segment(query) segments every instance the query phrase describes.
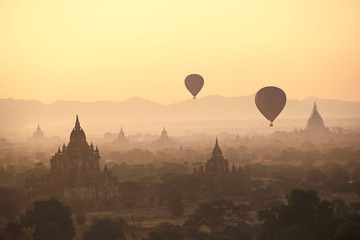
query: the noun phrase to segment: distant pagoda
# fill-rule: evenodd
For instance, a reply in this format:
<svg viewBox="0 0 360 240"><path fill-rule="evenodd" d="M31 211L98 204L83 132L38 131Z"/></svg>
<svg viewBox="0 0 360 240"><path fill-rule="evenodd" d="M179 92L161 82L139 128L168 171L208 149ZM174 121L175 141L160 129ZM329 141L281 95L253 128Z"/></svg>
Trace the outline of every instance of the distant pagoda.
<svg viewBox="0 0 360 240"><path fill-rule="evenodd" d="M78 116L76 116L76 122L70 136L70 141L66 147L64 143L61 151L60 147L50 160L51 168L49 174L50 179L55 183L57 187L61 188L62 196L66 198L98 199L111 197L117 193L117 183L116 178L109 169L105 166L103 171L100 170L99 162L100 158L98 147L94 148L93 144L89 145L86 141L86 136L82 128L81 128Z"/></svg>
<svg viewBox="0 0 360 240"><path fill-rule="evenodd" d="M216 140L212 155L212 157L207 161L206 165L206 169L205 169L207 173L220 173L229 172L229 165L227 160L223 157L222 152L218 144L218 141L216 137Z"/></svg>
<svg viewBox="0 0 360 240"><path fill-rule="evenodd" d="M323 119L318 111L318 109L315 101L314 104L313 109L309 118L307 121L307 125L305 130L310 131L328 131L328 130L325 126Z"/></svg>
<svg viewBox="0 0 360 240"><path fill-rule="evenodd" d="M118 136L112 143L112 144L121 145L128 145L129 143L129 141L126 136L124 132L122 126Z"/></svg>
<svg viewBox="0 0 360 240"><path fill-rule="evenodd" d="M44 133L41 129L39 123L37 129L33 134L31 140L40 141L45 139L45 137Z"/></svg>
<svg viewBox="0 0 360 240"><path fill-rule="evenodd" d="M215 146L214 146L211 158L207 160L205 167L205 171L202 165L198 169L194 168L194 174L205 175L215 175L242 174L242 170L240 166L238 170L237 170L233 162L231 173L229 169L229 164L228 160L223 157L222 151L220 147L219 146L217 138L216 139Z"/></svg>
<svg viewBox="0 0 360 240"><path fill-rule="evenodd" d="M169 147L174 145L174 141L171 139L170 139L166 130L165 127L164 127L161 133L161 135L159 139L155 140L152 144L153 146L162 147Z"/></svg>

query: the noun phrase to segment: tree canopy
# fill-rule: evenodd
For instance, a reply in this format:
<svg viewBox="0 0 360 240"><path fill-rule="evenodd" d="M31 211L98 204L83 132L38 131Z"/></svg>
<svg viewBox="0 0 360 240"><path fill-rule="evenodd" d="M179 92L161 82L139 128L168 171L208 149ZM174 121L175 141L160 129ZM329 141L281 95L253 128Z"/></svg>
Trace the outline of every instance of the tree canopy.
<svg viewBox="0 0 360 240"><path fill-rule="evenodd" d="M34 201L32 209L26 211L26 214L21 223L26 227L35 227L34 236L35 239L45 239L49 236L56 233L56 237L51 239L63 239L61 238L72 239L75 235L75 229L71 217L72 213L70 208L64 205L58 200L54 198L50 198L52 199L41 201Z"/></svg>
<svg viewBox="0 0 360 240"><path fill-rule="evenodd" d="M258 211L258 218L262 223L257 232L257 239L275 240L276 239L314 239L319 240L324 239L334 239L333 237L341 220L334 215L335 203L325 200L320 200L316 191L310 190L293 189L287 197L287 204L284 204Z"/></svg>
<svg viewBox="0 0 360 240"><path fill-rule="evenodd" d="M101 219L93 223L89 228L83 235L83 240L100 240L98 239L107 240L125 240L125 231L122 223L118 221L107 218L103 219Z"/></svg>

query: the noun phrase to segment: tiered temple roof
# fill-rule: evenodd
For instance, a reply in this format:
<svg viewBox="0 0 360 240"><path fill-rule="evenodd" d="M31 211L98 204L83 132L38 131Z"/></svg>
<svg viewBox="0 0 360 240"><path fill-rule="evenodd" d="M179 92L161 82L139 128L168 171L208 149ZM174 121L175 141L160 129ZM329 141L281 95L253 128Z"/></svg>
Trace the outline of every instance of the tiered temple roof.
<svg viewBox="0 0 360 240"><path fill-rule="evenodd" d="M205 171L202 165L198 169L194 168L194 174L198 174L200 175L204 174L211 175L222 175L233 174L237 174L241 173L241 168L240 166L238 171L233 163L231 171L231 173L229 169L229 164L228 160L223 157L222 151L218 143L217 137L216 139L215 146L214 146L211 158L207 160L205 167Z"/></svg>
<svg viewBox="0 0 360 240"><path fill-rule="evenodd" d="M91 142L90 146L87 142L85 133L81 127L78 116L76 116L76 123L70 135L70 141L67 146L63 144L62 148L59 147L57 152L52 157L50 160L51 168L49 174L52 180L59 186L65 188L73 188L86 187L90 189L92 194L100 194L100 189L96 190L97 186L106 186L106 184L114 184L116 180L111 171L105 166L102 172L99 165L100 156L98 147L94 147Z"/></svg>

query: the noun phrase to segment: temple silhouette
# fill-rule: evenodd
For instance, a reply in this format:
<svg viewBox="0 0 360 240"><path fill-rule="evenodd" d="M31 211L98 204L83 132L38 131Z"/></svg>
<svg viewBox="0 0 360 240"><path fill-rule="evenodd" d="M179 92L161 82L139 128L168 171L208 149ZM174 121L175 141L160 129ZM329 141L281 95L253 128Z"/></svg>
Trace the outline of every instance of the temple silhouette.
<svg viewBox="0 0 360 240"><path fill-rule="evenodd" d="M32 136L32 140L43 140L45 137L44 133L41 129L39 123L37 129L33 134Z"/></svg>
<svg viewBox="0 0 360 240"><path fill-rule="evenodd" d="M308 117L306 128L306 129L304 130L313 132L314 131L328 131L328 130L325 126L324 121L319 112L315 101L314 103L313 109L312 111L309 118Z"/></svg>
<svg viewBox="0 0 360 240"><path fill-rule="evenodd" d="M61 150L59 146L59 149L50 159L51 168L49 173L49 177L54 184L58 187L62 197L67 198L98 199L108 198L117 194L117 179L105 164L103 171L101 171L99 163L100 159L100 155L98 147L95 148L91 142L90 146L87 142L85 133L81 127L78 116L76 116L75 126L72 131L70 137L70 141L66 147L64 143Z"/></svg>
<svg viewBox="0 0 360 240"><path fill-rule="evenodd" d="M215 145L213 149L211 158L207 160L205 167L205 171L202 165L197 169L198 168L194 168L194 174L203 175L222 175L237 174L241 174L242 170L240 166L238 170L237 171L234 162L232 166L231 173L229 169L229 164L228 160L223 157L222 151L218 143L218 139L216 137Z"/></svg>
<svg viewBox="0 0 360 240"><path fill-rule="evenodd" d="M119 133L117 138L113 141L112 140L111 145L122 148L127 147L128 147L130 143L124 132L122 126L121 129Z"/></svg>
<svg viewBox="0 0 360 240"><path fill-rule="evenodd" d="M166 130L165 127L164 127L161 133L161 136L151 144L152 146L157 147L173 147L175 143L174 142L172 139L170 139Z"/></svg>

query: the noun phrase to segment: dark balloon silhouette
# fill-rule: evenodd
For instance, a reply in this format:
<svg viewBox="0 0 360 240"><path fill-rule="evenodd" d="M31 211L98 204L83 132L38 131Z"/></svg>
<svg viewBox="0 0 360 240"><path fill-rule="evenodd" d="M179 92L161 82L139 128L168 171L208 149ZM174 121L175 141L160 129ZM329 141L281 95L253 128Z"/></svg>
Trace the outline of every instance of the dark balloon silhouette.
<svg viewBox="0 0 360 240"><path fill-rule="evenodd" d="M273 86L269 86L261 89L256 93L255 98L255 103L260 112L271 122L269 126L273 126L273 122L283 109L286 103L286 96L285 92L281 89Z"/></svg>
<svg viewBox="0 0 360 240"><path fill-rule="evenodd" d="M192 75L188 75L185 79L185 85L186 87L193 96L193 99L196 99L196 95L199 93L202 88L204 84L204 80L201 75L195 74L190 74Z"/></svg>

